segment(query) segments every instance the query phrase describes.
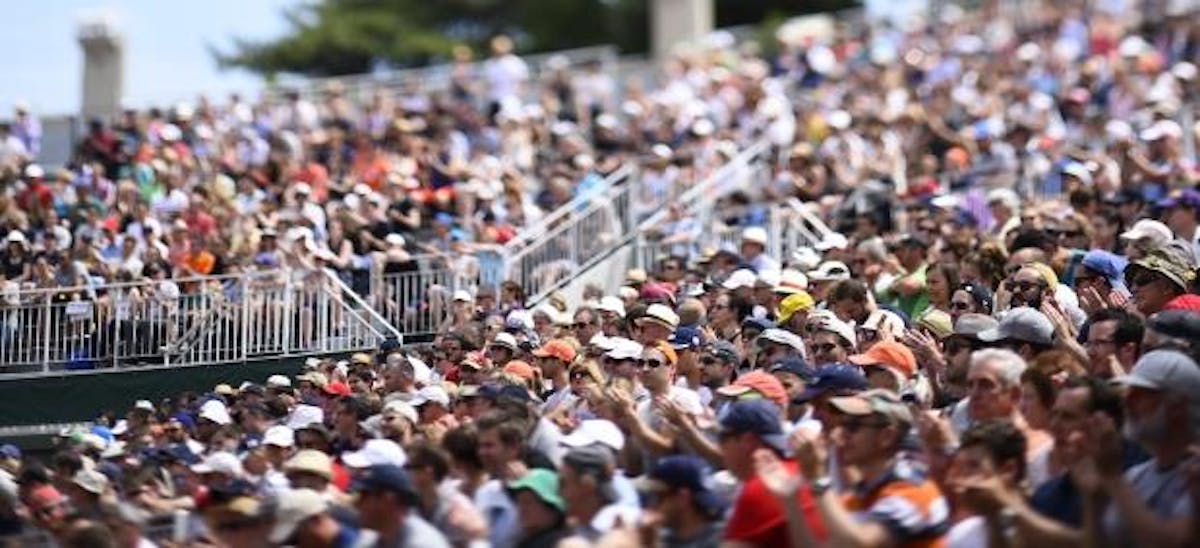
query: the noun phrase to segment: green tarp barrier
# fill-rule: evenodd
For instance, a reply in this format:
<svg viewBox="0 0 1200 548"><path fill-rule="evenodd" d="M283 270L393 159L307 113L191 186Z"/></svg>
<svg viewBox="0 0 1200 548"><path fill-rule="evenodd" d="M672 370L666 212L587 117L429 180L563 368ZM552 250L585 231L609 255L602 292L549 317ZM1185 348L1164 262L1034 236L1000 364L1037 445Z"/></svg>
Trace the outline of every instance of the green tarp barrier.
<svg viewBox="0 0 1200 548"><path fill-rule="evenodd" d="M156 403L165 398L174 397L185 391L207 392L219 383L227 383L236 388L243 382L263 383L270 375L281 374L293 377L302 369L304 358L284 358L232 364L119 371L110 370L94 373L78 373L44 377L0 381L0 426L21 426L88 421L111 409L122 417L138 399L146 399Z"/></svg>

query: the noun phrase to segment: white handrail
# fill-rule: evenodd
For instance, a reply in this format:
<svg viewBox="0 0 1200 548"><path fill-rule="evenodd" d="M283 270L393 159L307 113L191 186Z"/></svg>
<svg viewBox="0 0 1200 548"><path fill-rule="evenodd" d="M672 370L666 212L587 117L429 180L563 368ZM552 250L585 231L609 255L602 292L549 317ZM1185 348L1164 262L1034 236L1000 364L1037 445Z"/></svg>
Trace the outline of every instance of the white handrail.
<svg viewBox="0 0 1200 548"><path fill-rule="evenodd" d="M517 253L522 249L537 245L538 241L545 238L550 228L555 226L564 218L579 212L593 202L613 199L614 195L629 187L629 181L635 170L634 164L626 163L605 177L601 192L593 192L579 195L539 219L535 222L522 228L517 234L504 245L504 251L509 254Z"/></svg>
<svg viewBox="0 0 1200 548"><path fill-rule="evenodd" d="M674 202L686 209L694 207L703 201L713 202L722 196L713 193L720 191L719 186L740 169L744 169L750 166L752 162L770 149L770 143L764 139L754 143L744 149L727 163L716 170L705 179L691 187L676 198ZM644 232L661 224L668 214L667 210L660 210L643 221L638 226L639 232Z"/></svg>
<svg viewBox="0 0 1200 548"><path fill-rule="evenodd" d="M326 277L341 294L347 296L357 305L357 309L349 307L347 311L363 320L359 315L358 310L367 315L371 321L363 323L382 339L393 338L399 343L403 343L403 335L358 294L353 290L331 270L325 268L323 272ZM386 333L382 332L374 326L381 326Z"/></svg>

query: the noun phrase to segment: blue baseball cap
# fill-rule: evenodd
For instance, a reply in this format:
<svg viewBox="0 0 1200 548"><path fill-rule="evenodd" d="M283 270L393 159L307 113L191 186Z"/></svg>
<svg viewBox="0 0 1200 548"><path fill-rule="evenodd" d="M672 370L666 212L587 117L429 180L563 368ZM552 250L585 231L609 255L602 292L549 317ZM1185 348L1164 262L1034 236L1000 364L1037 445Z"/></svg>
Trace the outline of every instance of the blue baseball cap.
<svg viewBox="0 0 1200 548"><path fill-rule="evenodd" d="M760 331L765 331L769 329L777 327L773 322L765 318L753 317L748 317L742 321L741 328L744 329L748 328L757 329Z"/></svg>
<svg viewBox="0 0 1200 548"><path fill-rule="evenodd" d="M769 368L769 373L785 372L793 374L799 377L806 382L810 382L815 378L815 373L802 358L795 356L789 356L777 362Z"/></svg>
<svg viewBox="0 0 1200 548"><path fill-rule="evenodd" d="M10 444L5 444L0 447L0 457L19 460L22 456L21 450L16 445Z"/></svg>
<svg viewBox="0 0 1200 548"><path fill-rule="evenodd" d="M1200 210L1200 191L1193 189L1186 189L1177 193L1173 193L1168 197L1161 200L1156 204L1160 207L1165 208L1185 207Z"/></svg>
<svg viewBox="0 0 1200 548"><path fill-rule="evenodd" d="M672 346L677 350L694 349L702 347L705 343L705 339L703 331L693 326L680 326L675 329L671 342Z"/></svg>
<svg viewBox="0 0 1200 548"><path fill-rule="evenodd" d="M415 491L405 471L402 467L392 464L379 464L364 469L351 483L350 492L356 493L385 491L394 493L410 500L415 496Z"/></svg>
<svg viewBox="0 0 1200 548"><path fill-rule="evenodd" d="M476 394L482 398L494 401L503 398L513 399L526 402L531 400L528 390L519 386L510 384L501 385L493 383L489 383L481 386Z"/></svg>
<svg viewBox="0 0 1200 548"><path fill-rule="evenodd" d="M788 454L787 437L782 428L782 413L778 406L769 400L763 399L738 400L729 405L719 420L720 434L732 434L751 433L756 435L766 444L776 449L782 454Z"/></svg>
<svg viewBox="0 0 1200 548"><path fill-rule="evenodd" d="M643 491L660 491L664 487L668 489L687 489L692 492L693 500L711 515L719 514L726 506L726 502L713 488L711 478L711 469L703 459L694 455L673 455L660 459L644 479L638 482L639 489Z"/></svg>
<svg viewBox="0 0 1200 548"><path fill-rule="evenodd" d="M1124 279L1124 272L1130 262L1125 257L1102 249L1095 249L1087 252L1081 261L1081 265L1103 276L1114 289L1126 290Z"/></svg>
<svg viewBox="0 0 1200 548"><path fill-rule="evenodd" d="M859 367L848 364L829 364L817 370L815 378L806 388L804 392L794 398L792 402L805 403L825 393L837 393L856 392L868 389L868 383L866 377Z"/></svg>
<svg viewBox="0 0 1200 548"><path fill-rule="evenodd" d="M960 226L973 227L977 227L979 223L974 214L966 210L958 210L955 214L951 222Z"/></svg>

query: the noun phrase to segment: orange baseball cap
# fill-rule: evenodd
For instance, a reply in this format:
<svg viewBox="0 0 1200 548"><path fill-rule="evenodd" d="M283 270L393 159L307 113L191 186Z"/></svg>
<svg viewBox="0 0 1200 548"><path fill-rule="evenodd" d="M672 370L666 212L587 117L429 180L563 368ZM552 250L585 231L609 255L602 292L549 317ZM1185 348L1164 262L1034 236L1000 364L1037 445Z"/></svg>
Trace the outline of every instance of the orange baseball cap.
<svg viewBox="0 0 1200 548"><path fill-rule="evenodd" d="M893 341L880 341L871 346L865 353L849 356L848 361L861 366L882 366L893 370L899 373L906 379L913 377L917 372L916 358L910 349L901 343Z"/></svg>
<svg viewBox="0 0 1200 548"><path fill-rule="evenodd" d="M780 406L781 409L786 407L789 398L785 389L780 381L774 376L763 371L753 371L739 377L733 384L719 388L717 393L722 395L736 397L752 391L756 392Z"/></svg>
<svg viewBox="0 0 1200 548"><path fill-rule="evenodd" d="M554 339L549 341L540 348L533 351L533 355L539 357L553 357L567 363L572 362L576 356L576 352L573 346L565 340L559 339Z"/></svg>
<svg viewBox="0 0 1200 548"><path fill-rule="evenodd" d="M534 370L532 366L526 362L519 360L513 360L504 366L503 371L509 373L526 380L534 378Z"/></svg>

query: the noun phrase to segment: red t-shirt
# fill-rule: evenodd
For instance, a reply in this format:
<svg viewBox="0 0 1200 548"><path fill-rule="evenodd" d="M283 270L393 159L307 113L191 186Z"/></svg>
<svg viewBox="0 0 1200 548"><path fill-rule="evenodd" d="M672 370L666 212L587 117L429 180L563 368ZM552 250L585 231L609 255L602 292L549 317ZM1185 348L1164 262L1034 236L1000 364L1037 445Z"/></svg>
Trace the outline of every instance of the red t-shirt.
<svg viewBox="0 0 1200 548"><path fill-rule="evenodd" d="M757 475L746 482L736 501L725 530L724 539L748 543L760 546L789 546L789 536L785 510L783 506L766 487ZM825 540L826 530L808 486L803 486L797 493L797 500L810 530L816 540ZM799 466L793 461L784 461L784 466L793 474L799 473Z"/></svg>

